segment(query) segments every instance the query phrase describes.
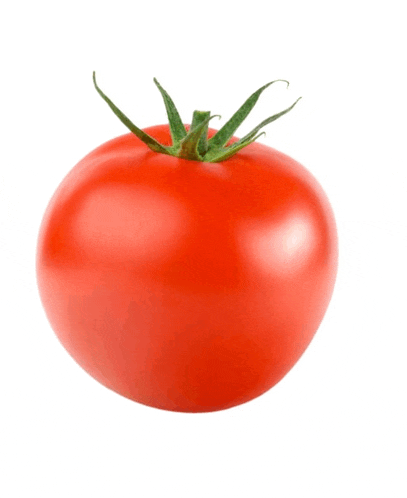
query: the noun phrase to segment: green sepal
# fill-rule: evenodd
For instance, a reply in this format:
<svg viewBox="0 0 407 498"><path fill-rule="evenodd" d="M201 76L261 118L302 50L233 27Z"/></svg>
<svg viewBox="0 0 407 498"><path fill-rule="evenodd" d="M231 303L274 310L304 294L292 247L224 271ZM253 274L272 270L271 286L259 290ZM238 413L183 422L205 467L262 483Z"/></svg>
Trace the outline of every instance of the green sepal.
<svg viewBox="0 0 407 498"><path fill-rule="evenodd" d="M125 126L141 140L151 149L156 152L166 154L171 154L169 149L158 142L152 137L139 128L133 124L127 116L121 111L117 107L102 91L97 85L96 80L95 72L93 72L93 79L94 85L99 94Z"/></svg>
<svg viewBox="0 0 407 498"><path fill-rule="evenodd" d="M289 85L288 81L284 80L275 80L266 84L251 95L229 120L208 142L208 150L210 151L225 146L238 128L246 118L254 107L264 90L274 83L279 82L284 82Z"/></svg>
<svg viewBox="0 0 407 498"><path fill-rule="evenodd" d="M274 121L290 111L297 103L301 98L300 97L288 108L283 111L272 116L263 121L250 132L242 138L228 147L221 150L215 149L211 155L211 150L205 155L204 160L207 162L219 162L231 157L240 150L256 140L265 132L257 134L261 128Z"/></svg>
<svg viewBox="0 0 407 498"><path fill-rule="evenodd" d="M239 141L226 148L221 151L216 151L217 156L215 154L212 158L209 154L204 157L205 162L214 163L223 161L231 157L248 145L252 143L260 137L260 136L265 135L265 132L262 132L252 138L245 141Z"/></svg>
<svg viewBox="0 0 407 498"><path fill-rule="evenodd" d="M169 95L162 87L159 83L155 77L154 82L159 90L163 98L167 113L172 140L174 149L177 149L180 143L184 138L187 134L187 132L176 107L173 101Z"/></svg>

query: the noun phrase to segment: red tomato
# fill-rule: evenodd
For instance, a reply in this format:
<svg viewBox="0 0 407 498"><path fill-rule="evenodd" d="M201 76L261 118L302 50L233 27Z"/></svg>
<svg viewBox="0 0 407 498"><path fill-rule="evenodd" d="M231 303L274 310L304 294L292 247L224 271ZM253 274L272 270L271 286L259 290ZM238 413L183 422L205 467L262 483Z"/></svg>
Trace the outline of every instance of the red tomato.
<svg viewBox="0 0 407 498"><path fill-rule="evenodd" d="M49 204L40 231L37 258L38 285L47 316L61 343L78 363L101 384L130 399L156 408L185 412L204 412L225 409L244 403L264 393L281 380L299 359L312 339L324 315L332 294L337 268L337 238L334 217L326 196L314 177L301 165L286 155L259 143L252 143L231 158L219 163L197 162L153 152L134 135L130 133L107 142L86 156L64 179ZM144 130L165 145L172 143L167 124Z"/></svg>

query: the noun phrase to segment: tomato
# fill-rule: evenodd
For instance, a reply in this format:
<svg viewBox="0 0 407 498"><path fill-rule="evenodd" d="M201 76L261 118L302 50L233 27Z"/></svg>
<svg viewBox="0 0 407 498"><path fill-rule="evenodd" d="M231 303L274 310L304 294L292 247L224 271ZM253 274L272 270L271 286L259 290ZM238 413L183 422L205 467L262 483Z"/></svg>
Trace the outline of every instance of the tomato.
<svg viewBox="0 0 407 498"><path fill-rule="evenodd" d="M37 249L37 275L40 294L49 321L61 343L80 366L104 386L132 400L155 408L184 412L206 412L225 409L244 403L266 392L284 377L305 351L320 324L332 295L337 267L337 237L334 217L326 195L314 177L300 164L286 155L260 143L251 143L230 158L220 162L196 161L155 152L133 134L129 133L107 142L90 153L71 170L52 197L42 221ZM166 147L172 143L170 125L160 125L143 130ZM215 136L215 130L209 129L208 137Z"/></svg>

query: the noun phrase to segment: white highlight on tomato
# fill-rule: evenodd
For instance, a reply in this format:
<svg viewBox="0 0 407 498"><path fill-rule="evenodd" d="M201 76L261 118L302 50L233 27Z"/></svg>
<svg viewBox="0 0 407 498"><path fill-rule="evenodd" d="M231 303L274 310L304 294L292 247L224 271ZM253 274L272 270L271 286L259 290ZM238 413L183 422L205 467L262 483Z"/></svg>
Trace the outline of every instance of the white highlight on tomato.
<svg viewBox="0 0 407 498"><path fill-rule="evenodd" d="M265 274L271 274L281 277L285 277L300 271L309 263L317 243L317 237L315 228L310 220L303 214L295 213L277 222L269 221L255 227L248 227L243 230L241 239L244 252L249 263Z"/></svg>

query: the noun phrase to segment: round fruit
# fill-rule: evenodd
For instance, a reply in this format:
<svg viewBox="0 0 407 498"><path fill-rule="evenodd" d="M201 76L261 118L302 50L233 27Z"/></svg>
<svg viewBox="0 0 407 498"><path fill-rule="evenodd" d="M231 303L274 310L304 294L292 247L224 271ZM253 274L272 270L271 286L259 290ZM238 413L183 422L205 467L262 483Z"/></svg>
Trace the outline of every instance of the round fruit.
<svg viewBox="0 0 407 498"><path fill-rule="evenodd" d="M37 272L40 295L49 320L60 341L75 360L101 384L130 399L156 408L186 412L205 412L229 408L248 401L267 391L285 376L304 352L320 324L332 295L337 267L337 234L332 210L320 185L306 169L288 156L254 141L261 126L240 141L232 135L267 85L254 94L219 132L208 128L210 114L195 112L191 127L183 126L172 100L156 81L164 99L171 124L141 130L133 125L96 86L99 93L132 132L114 139L97 148L76 165L61 183L50 202L43 220L38 241Z"/></svg>

